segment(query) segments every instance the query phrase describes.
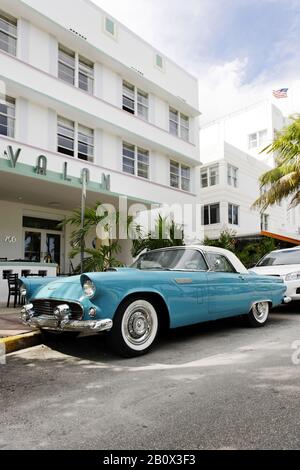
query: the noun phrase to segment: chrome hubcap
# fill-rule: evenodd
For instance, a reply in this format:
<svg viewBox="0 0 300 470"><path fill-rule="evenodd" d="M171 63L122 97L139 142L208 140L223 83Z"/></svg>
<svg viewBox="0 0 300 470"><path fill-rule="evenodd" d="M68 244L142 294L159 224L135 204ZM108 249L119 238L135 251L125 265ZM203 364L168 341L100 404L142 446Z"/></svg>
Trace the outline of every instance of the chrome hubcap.
<svg viewBox="0 0 300 470"><path fill-rule="evenodd" d="M260 302L255 305L253 310L255 318L260 322L261 322L265 321L268 315L269 309L268 303L266 302Z"/></svg>
<svg viewBox="0 0 300 470"><path fill-rule="evenodd" d="M153 321L151 313L147 308L138 306L131 310L127 311L124 320L125 334L128 341L133 344L137 345L141 345L146 343L152 333L153 325Z"/></svg>

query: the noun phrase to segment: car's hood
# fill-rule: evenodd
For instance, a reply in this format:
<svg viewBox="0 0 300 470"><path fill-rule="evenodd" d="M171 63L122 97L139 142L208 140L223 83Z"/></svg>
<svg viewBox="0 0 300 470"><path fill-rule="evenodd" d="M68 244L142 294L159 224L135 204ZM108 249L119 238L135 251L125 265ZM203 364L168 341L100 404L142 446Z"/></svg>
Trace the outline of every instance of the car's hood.
<svg viewBox="0 0 300 470"><path fill-rule="evenodd" d="M275 275L284 276L290 273L297 272L295 271L300 271L300 264L296 264L292 265L287 265L267 266L255 267L249 270L256 273L260 275Z"/></svg>
<svg viewBox="0 0 300 470"><path fill-rule="evenodd" d="M47 298L60 299L70 300L75 299L80 301L84 296L81 285L80 280L80 276L71 276L73 277L59 278L43 286L35 293L34 298L37 299L43 299Z"/></svg>

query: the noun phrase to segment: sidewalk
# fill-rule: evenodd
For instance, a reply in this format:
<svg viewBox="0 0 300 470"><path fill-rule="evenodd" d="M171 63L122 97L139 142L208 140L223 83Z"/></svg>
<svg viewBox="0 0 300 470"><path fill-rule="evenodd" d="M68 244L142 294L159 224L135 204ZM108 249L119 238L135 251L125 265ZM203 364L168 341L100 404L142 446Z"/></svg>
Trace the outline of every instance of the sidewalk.
<svg viewBox="0 0 300 470"><path fill-rule="evenodd" d="M4 344L7 353L35 345L40 343L40 333L22 324L20 317L20 312L22 307L15 308L6 308L6 306L0 305L0 347Z"/></svg>

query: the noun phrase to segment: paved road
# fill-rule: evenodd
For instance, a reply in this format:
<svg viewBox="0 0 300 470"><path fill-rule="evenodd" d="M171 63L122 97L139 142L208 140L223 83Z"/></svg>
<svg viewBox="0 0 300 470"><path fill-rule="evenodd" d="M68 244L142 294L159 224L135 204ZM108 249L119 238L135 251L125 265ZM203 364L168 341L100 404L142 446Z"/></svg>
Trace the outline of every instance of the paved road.
<svg viewBox="0 0 300 470"><path fill-rule="evenodd" d="M300 365L292 364L292 343L300 340L300 308L287 306L273 313L266 328L256 330L246 328L236 319L202 325L169 333L151 354L138 359L123 360L110 354L99 337L81 338L68 343L37 347L8 356L7 365L0 365L0 448L5 449L228 449L300 449Z"/></svg>

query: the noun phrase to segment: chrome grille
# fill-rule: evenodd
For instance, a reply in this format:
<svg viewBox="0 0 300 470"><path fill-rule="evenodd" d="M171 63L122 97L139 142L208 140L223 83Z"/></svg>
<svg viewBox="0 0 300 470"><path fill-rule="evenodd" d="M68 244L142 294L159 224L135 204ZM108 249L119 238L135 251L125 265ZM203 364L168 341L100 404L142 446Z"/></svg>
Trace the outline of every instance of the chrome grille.
<svg viewBox="0 0 300 470"><path fill-rule="evenodd" d="M54 315L54 311L57 306L64 304L68 305L70 309L70 320L81 320L83 316L83 310L80 304L73 302L65 302L64 300L42 299L34 300L32 302L34 309L35 313L39 315Z"/></svg>

